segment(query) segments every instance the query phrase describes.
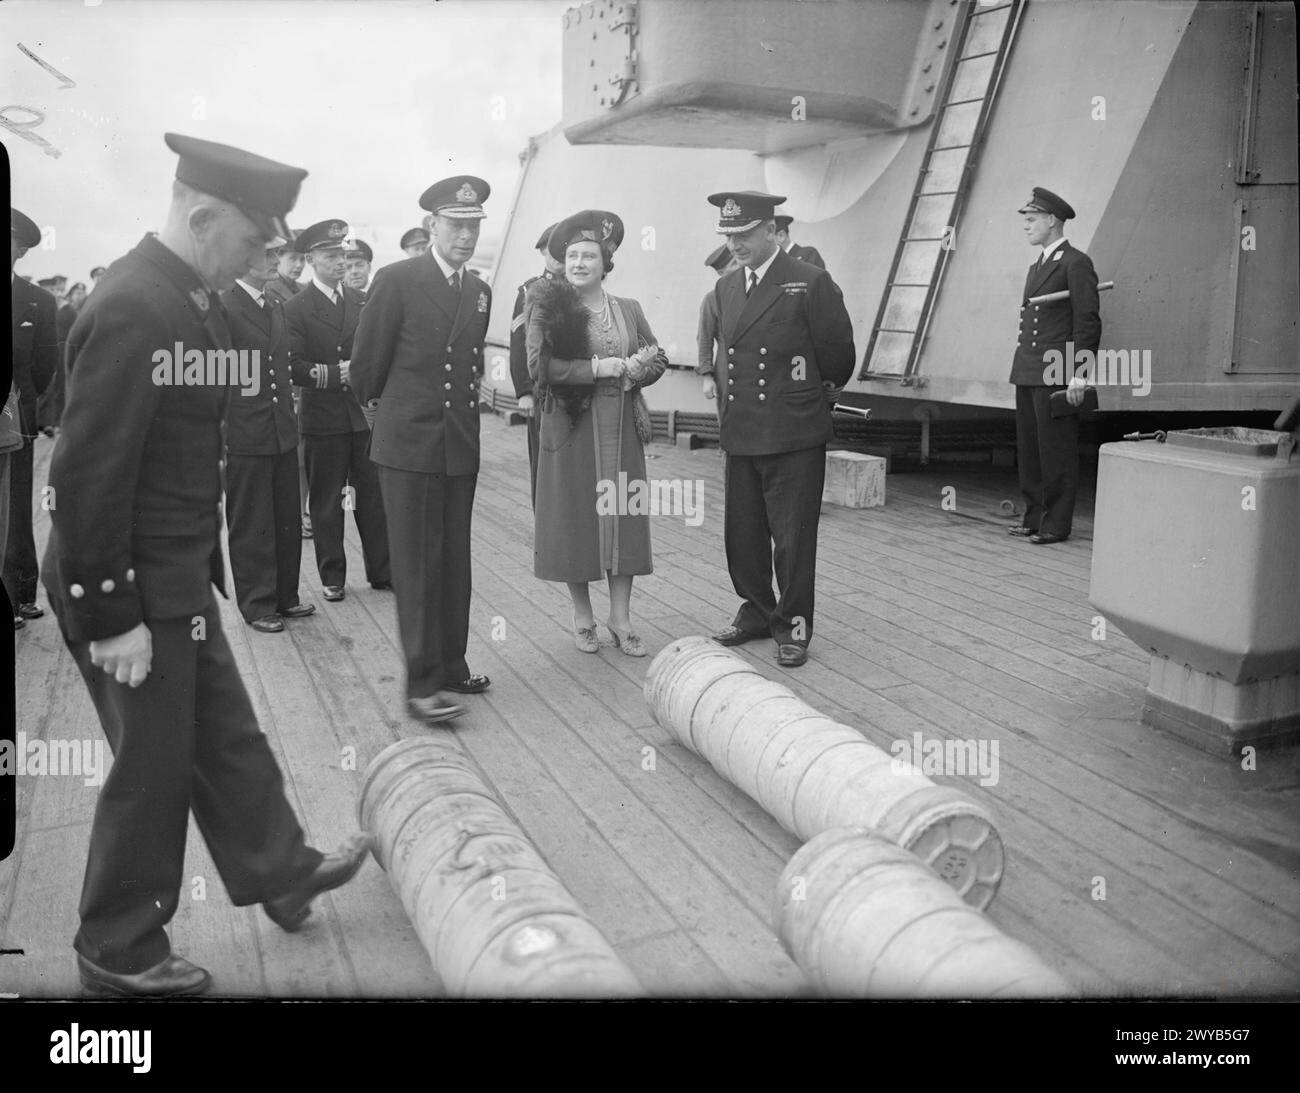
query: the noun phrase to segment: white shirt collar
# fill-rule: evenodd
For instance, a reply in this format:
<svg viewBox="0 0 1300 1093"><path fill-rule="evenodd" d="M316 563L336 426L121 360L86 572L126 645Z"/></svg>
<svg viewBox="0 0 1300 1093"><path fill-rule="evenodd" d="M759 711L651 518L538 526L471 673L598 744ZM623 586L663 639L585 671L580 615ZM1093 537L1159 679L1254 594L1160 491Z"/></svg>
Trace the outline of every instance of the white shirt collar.
<svg viewBox="0 0 1300 1093"><path fill-rule="evenodd" d="M435 246L431 242L430 249L430 253L441 270L444 281L447 281L453 273L459 272L447 263L438 252ZM463 273L464 267L462 266L459 271Z"/></svg>
<svg viewBox="0 0 1300 1093"><path fill-rule="evenodd" d="M241 288L260 306L264 293L262 289L256 288L241 279L237 279L236 284Z"/></svg>
<svg viewBox="0 0 1300 1093"><path fill-rule="evenodd" d="M755 284L761 283L766 273L772 264L778 254L784 253L778 245L773 251L767 260L758 267L753 270L756 277ZM748 267L745 267L746 273L745 283L747 287L750 279L748 275L749 271Z"/></svg>
<svg viewBox="0 0 1300 1093"><path fill-rule="evenodd" d="M341 293L342 282L334 290L324 284L313 274L312 283L326 298L332 302L334 301L334 293L337 291Z"/></svg>
<svg viewBox="0 0 1300 1093"><path fill-rule="evenodd" d="M1056 250L1062 246L1067 242L1066 238L1063 236L1051 244L1043 248L1041 258L1044 261Z"/></svg>

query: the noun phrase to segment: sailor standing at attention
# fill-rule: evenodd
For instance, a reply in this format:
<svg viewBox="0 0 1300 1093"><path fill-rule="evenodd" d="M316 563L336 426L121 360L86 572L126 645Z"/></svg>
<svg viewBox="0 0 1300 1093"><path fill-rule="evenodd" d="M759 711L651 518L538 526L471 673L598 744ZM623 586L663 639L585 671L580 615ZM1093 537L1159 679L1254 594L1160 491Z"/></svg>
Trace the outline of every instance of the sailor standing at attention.
<svg viewBox="0 0 1300 1093"><path fill-rule="evenodd" d="M309 494L309 505L317 565L325 599L332 602L344 599L347 567L344 546L345 511L352 508L361 541L366 578L376 590L392 589L386 525L378 478L367 454L369 429L349 379L354 337L365 300L360 292L341 283L346 269L345 242L349 230L342 220L325 220L302 230L295 243L315 271L311 283L283 305L289 331L289 348L293 382L302 387L300 427Z"/></svg>
<svg viewBox="0 0 1300 1093"><path fill-rule="evenodd" d="M1025 511L1022 523L1009 526L1008 533L1040 546L1062 542L1070 536L1078 479L1078 414L1052 417L1050 398L1054 392L1065 391L1072 407L1082 404L1085 382L1075 375L1072 355L1087 350L1095 357L1101 334L1097 275L1088 255L1070 245L1063 235L1063 223L1076 215L1074 209L1058 195L1036 186L1028 203L1020 209L1027 242L1042 249L1039 258L1028 268L1020 312L1020 330L1010 378L1016 393L1017 464ZM1069 292L1067 298L1038 304L1029 298L1061 291ZM1051 360L1063 361L1063 366L1053 367Z"/></svg>

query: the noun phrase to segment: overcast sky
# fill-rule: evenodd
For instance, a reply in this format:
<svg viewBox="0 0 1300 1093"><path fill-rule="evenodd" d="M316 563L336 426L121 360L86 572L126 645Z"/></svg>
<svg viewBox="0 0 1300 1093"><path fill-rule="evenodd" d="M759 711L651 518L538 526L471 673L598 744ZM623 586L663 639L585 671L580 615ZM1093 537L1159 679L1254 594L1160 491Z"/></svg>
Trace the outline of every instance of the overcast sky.
<svg viewBox="0 0 1300 1093"><path fill-rule="evenodd" d="M6 0L0 7L0 50L5 120L23 127L44 113L44 121L30 130L61 152L57 158L6 128L0 130L11 163L11 203L42 226L55 228L54 249L35 248L16 267L34 280L59 273L89 283L89 269L126 253L146 231L161 227L177 162L161 137L169 130L235 145L310 171L289 222L295 229L329 217L344 217L374 247L377 266L400 258L399 235L422 220L417 197L434 180L460 172L483 176L492 186L482 233L483 251L491 251L504 226L526 140L560 120L561 19L569 0L363 0ZM21 44L76 85L70 88L18 48Z"/></svg>

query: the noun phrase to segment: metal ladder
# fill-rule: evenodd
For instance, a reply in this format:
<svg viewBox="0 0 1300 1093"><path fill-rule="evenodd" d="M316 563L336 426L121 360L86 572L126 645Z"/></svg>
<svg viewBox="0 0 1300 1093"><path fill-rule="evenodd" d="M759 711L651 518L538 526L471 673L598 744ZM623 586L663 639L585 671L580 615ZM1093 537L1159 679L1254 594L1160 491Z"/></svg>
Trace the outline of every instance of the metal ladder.
<svg viewBox="0 0 1300 1093"><path fill-rule="evenodd" d="M858 379L898 381L901 386L925 385L916 375L929 321L955 237L954 233L972 180L977 158L1024 5L1024 0L968 0L954 34L955 47L919 174L860 371Z"/></svg>

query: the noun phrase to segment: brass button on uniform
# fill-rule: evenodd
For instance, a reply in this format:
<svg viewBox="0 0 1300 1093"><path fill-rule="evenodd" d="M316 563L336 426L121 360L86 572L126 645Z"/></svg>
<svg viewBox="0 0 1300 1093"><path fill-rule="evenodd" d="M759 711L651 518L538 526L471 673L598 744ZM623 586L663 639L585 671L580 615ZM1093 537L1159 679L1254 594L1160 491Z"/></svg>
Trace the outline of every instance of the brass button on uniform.
<svg viewBox="0 0 1300 1093"><path fill-rule="evenodd" d="M728 349L728 354L733 356L735 351L733 347Z"/></svg>
<svg viewBox="0 0 1300 1093"><path fill-rule="evenodd" d="M135 572L133 568L129 568L126 572L126 579L128 583L134 582L135 578Z"/></svg>
<svg viewBox="0 0 1300 1093"><path fill-rule="evenodd" d="M761 387L765 386L766 381L764 380L766 379L759 379L758 384Z"/></svg>
<svg viewBox="0 0 1300 1093"><path fill-rule="evenodd" d="M729 394L728 397L728 401L734 401L735 396L733 395L735 394Z"/></svg>
<svg viewBox="0 0 1300 1093"><path fill-rule="evenodd" d="M85 591L82 585L75 583L69 587L69 593L72 598L79 599L84 597Z"/></svg>
<svg viewBox="0 0 1300 1093"><path fill-rule="evenodd" d="M444 405L446 406L444 407L448 407L452 406L450 401L445 401Z"/></svg>
<svg viewBox="0 0 1300 1093"><path fill-rule="evenodd" d="M765 347L761 347L759 351L760 355L766 355L767 351Z"/></svg>
<svg viewBox="0 0 1300 1093"><path fill-rule="evenodd" d="M452 383L449 381L444 384L445 389L450 390L452 387Z"/></svg>
<svg viewBox="0 0 1300 1093"><path fill-rule="evenodd" d="M761 393L758 395L759 401L765 401L765 394Z"/></svg>
<svg viewBox="0 0 1300 1093"><path fill-rule="evenodd" d="M760 362L758 366L758 367L760 371L765 370L765 362Z"/></svg>
<svg viewBox="0 0 1300 1093"><path fill-rule="evenodd" d="M449 363L448 362L445 366L445 370L447 371L451 371L453 366Z"/></svg>
<svg viewBox="0 0 1300 1093"><path fill-rule="evenodd" d="M105 579L101 584L101 591L106 594L112 593L115 590L116 586L115 582L111 579Z"/></svg>

